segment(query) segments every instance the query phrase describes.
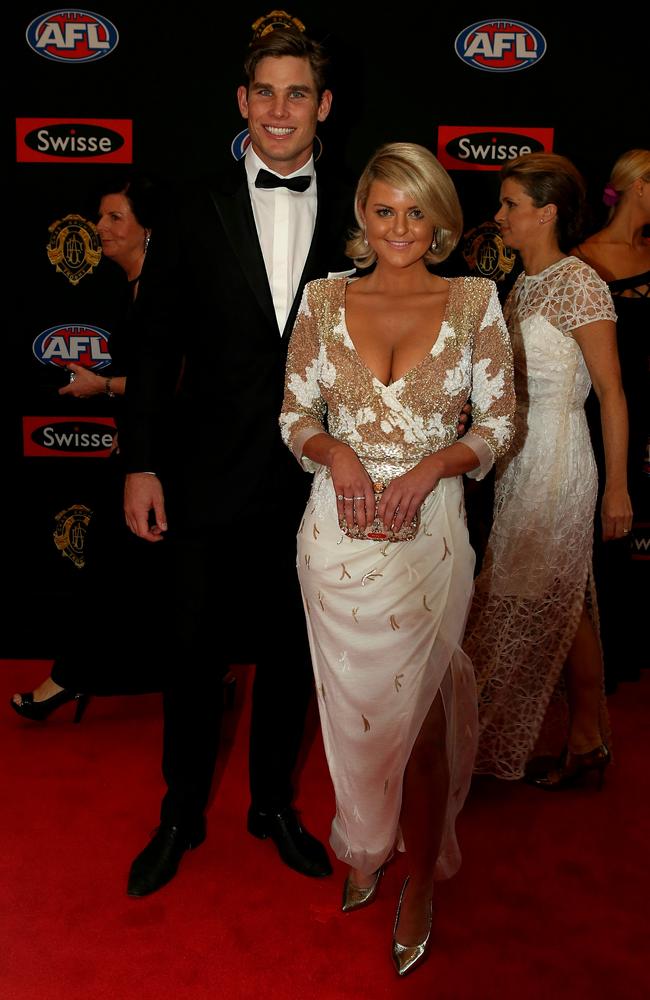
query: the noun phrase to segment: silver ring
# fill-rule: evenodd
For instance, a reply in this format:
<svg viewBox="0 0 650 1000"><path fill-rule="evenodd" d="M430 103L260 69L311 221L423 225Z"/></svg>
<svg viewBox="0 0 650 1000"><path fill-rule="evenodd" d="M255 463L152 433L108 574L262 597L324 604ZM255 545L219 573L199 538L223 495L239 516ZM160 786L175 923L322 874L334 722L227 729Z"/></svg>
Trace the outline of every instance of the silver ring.
<svg viewBox="0 0 650 1000"><path fill-rule="evenodd" d="M74 382L76 378L76 374L74 372L70 372L69 375L69 382L72 383Z"/></svg>
<svg viewBox="0 0 650 1000"><path fill-rule="evenodd" d="M344 497L342 498L346 501L352 501L356 498L352 497Z"/></svg>
<svg viewBox="0 0 650 1000"><path fill-rule="evenodd" d="M357 496L353 497L353 500L364 500L365 502L365 496Z"/></svg>
<svg viewBox="0 0 650 1000"><path fill-rule="evenodd" d="M624 528L622 532L626 534L629 533L630 529L626 528Z"/></svg>
<svg viewBox="0 0 650 1000"><path fill-rule="evenodd" d="M339 502L340 501L344 500L344 496L340 494L338 494L336 498Z"/></svg>

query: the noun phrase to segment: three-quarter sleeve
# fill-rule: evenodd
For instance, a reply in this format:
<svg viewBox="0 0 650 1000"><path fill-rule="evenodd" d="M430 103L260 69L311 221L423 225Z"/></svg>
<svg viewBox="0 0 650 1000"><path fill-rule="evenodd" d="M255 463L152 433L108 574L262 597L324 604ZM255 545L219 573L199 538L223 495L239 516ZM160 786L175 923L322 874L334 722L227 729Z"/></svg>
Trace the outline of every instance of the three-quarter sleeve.
<svg viewBox="0 0 650 1000"><path fill-rule="evenodd" d="M498 299L495 285L490 283L492 287L485 310L474 339L472 357L472 428L461 439L463 443L474 451L480 463L479 467L468 473L468 477L479 480L485 477L496 459L507 451L514 433L515 392L514 387L512 349L510 339Z"/></svg>
<svg viewBox="0 0 650 1000"><path fill-rule="evenodd" d="M314 472L319 466L303 456L303 448L308 438L325 431L324 423L326 407L320 388L321 365L326 361L325 349L321 342L316 305L315 286L319 282L309 282L305 288L288 348L284 396L280 419L280 429L284 442L307 471Z"/></svg>

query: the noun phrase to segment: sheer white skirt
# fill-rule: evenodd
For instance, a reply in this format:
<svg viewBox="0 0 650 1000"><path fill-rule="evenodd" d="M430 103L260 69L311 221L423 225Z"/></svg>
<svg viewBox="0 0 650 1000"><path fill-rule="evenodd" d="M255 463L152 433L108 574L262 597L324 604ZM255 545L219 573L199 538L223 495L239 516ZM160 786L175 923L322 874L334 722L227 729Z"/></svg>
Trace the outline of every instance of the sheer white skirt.
<svg viewBox="0 0 650 1000"><path fill-rule="evenodd" d="M438 691L442 696L446 720L446 742L450 780L446 819L435 876L450 877L461 864L454 824L469 788L477 741L476 690L471 662L460 648L473 586L474 554L466 530L461 479L444 479L422 505L420 530L415 540L398 543L350 539L340 531L330 474L324 468L317 473L298 537L298 569L305 607L325 748L337 799L330 841L337 858L366 873L374 872L396 848L404 850L399 825L404 771L419 731Z"/></svg>

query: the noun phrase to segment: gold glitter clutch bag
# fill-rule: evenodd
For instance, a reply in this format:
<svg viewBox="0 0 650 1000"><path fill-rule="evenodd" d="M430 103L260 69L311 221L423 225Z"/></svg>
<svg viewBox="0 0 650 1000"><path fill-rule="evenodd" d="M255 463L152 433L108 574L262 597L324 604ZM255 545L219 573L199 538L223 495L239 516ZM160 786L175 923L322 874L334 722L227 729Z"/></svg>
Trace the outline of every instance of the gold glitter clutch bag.
<svg viewBox="0 0 650 1000"><path fill-rule="evenodd" d="M419 527L420 519L419 509L411 522L404 522L398 531L386 527L383 522L377 515L377 509L387 484L378 482L373 484L375 508L375 515L372 522L362 529L355 523L350 527L344 519L340 519L340 528L345 534L354 539L379 540L393 542L409 541L415 538Z"/></svg>

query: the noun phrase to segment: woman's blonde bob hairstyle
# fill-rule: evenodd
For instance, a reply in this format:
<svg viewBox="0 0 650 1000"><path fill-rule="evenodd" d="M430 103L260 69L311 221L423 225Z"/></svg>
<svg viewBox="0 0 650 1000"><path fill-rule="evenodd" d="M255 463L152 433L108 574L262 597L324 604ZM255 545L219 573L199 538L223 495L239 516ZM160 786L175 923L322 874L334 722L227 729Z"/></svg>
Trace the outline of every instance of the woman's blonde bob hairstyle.
<svg viewBox="0 0 650 1000"><path fill-rule="evenodd" d="M365 209L371 185L376 181L381 181L409 195L434 228L435 249L427 250L423 260L428 264L438 263L447 258L459 241L463 225L462 212L457 193L451 178L433 154L423 146L410 143L390 143L382 146L374 154L364 169L356 189L354 207L358 227L352 230L346 246L346 254L352 258L357 267L364 268L371 266L377 259L375 251L367 244L361 211Z"/></svg>

